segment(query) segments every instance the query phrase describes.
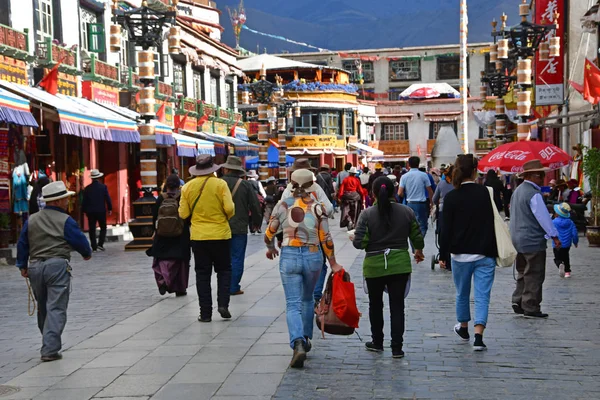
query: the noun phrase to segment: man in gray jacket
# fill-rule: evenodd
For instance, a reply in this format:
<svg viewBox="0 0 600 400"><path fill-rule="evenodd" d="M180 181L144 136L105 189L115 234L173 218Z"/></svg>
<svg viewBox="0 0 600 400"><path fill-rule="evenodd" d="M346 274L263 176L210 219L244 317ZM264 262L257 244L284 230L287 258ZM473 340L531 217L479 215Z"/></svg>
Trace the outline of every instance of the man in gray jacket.
<svg viewBox="0 0 600 400"><path fill-rule="evenodd" d="M231 254L232 274L231 286L230 291L231 295L240 295L244 293L241 289L240 283L244 272L244 265L248 236L248 215L251 214L251 222L253 226L260 227L262 220L262 211L255 191L250 182L243 179L245 172L240 158L235 156L229 156L226 163L222 166L224 174L223 178L230 189L235 207L235 216L229 220L232 236L230 250Z"/></svg>
<svg viewBox="0 0 600 400"><path fill-rule="evenodd" d="M516 267L518 274L516 288L512 297L512 305L514 313L521 314L528 318L547 318L548 314L541 312L542 288L545 277L547 237L551 238L557 248L561 247L558 235L542 197L540 187L544 181L546 170L540 160L533 160L524 164L524 171L522 175L524 182L515 191L511 199L511 212L510 229L513 243L518 253L516 261Z"/></svg>

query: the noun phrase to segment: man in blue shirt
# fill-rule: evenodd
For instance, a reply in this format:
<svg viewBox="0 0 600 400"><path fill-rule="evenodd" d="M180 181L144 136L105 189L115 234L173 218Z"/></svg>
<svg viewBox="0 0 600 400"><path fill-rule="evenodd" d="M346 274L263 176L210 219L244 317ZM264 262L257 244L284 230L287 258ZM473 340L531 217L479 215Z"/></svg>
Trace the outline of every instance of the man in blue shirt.
<svg viewBox="0 0 600 400"><path fill-rule="evenodd" d="M42 195L47 207L31 216L22 229L17 247L17 266L24 278L29 278L38 306L38 326L43 336L41 355L41 361L53 361L63 358L59 352L62 346L61 335L66 324L71 278L69 263L72 249L79 252L85 260L89 260L92 254L92 250L86 238L75 221L64 211L68 205L68 198L76 193L67 190L63 181L47 184L42 190Z"/></svg>
<svg viewBox="0 0 600 400"><path fill-rule="evenodd" d="M400 181L400 185L398 193L400 197L404 198L407 204L414 212L421 228L423 238L426 235L428 227L428 220L430 209L430 204L428 200L433 198L433 193L429 178L426 173L419 171L420 157L413 156L409 158L408 162L410 168L409 172L403 175Z"/></svg>

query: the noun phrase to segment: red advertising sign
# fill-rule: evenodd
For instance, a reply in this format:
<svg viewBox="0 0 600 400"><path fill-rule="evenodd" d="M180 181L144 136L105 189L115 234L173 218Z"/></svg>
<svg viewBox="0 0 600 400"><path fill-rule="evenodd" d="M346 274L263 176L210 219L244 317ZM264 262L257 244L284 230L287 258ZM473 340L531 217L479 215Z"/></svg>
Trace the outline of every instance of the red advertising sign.
<svg viewBox="0 0 600 400"><path fill-rule="evenodd" d="M535 104L538 106L551 105L559 105L564 103L564 53L561 48L559 57L550 57L549 61L540 61L539 56L539 50L536 56L536 100ZM564 0L536 0L535 23L545 25L554 24L556 14L558 14L558 28L556 31L556 37L560 38L561 45L564 49L564 43L565 9Z"/></svg>
<svg viewBox="0 0 600 400"><path fill-rule="evenodd" d="M119 89L95 82L91 81L83 81L82 84L82 89L83 97L100 103L112 105L119 105Z"/></svg>

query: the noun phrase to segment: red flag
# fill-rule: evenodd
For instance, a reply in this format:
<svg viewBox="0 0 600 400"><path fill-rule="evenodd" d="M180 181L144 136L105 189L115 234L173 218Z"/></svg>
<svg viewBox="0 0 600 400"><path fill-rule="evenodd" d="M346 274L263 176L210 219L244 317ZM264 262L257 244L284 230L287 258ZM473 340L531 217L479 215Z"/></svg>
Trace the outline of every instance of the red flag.
<svg viewBox="0 0 600 400"><path fill-rule="evenodd" d="M578 92L583 95L584 91L584 86L578 83L573 81L569 81L570 85Z"/></svg>
<svg viewBox="0 0 600 400"><path fill-rule="evenodd" d="M235 137L235 130L240 120L241 116L238 116L238 117L235 122L230 131L230 136Z"/></svg>
<svg viewBox="0 0 600 400"><path fill-rule="evenodd" d="M141 103L140 102L141 91L138 91L135 96L136 105L137 104Z"/></svg>
<svg viewBox="0 0 600 400"><path fill-rule="evenodd" d="M583 95L584 99L594 105L600 103L600 69L588 59L586 59L584 73Z"/></svg>
<svg viewBox="0 0 600 400"><path fill-rule="evenodd" d="M158 110L156 114L157 118L159 122L164 122L165 118L166 108L166 103L163 103Z"/></svg>
<svg viewBox="0 0 600 400"><path fill-rule="evenodd" d="M39 85L41 87L47 92L55 96L58 91L58 68L60 64L60 60L46 75L40 82Z"/></svg>
<svg viewBox="0 0 600 400"><path fill-rule="evenodd" d="M189 113L186 112L184 116L181 118L177 127L178 131L180 129L184 129L188 116Z"/></svg>
<svg viewBox="0 0 600 400"><path fill-rule="evenodd" d="M210 118L206 115L203 115L198 121L197 125L198 127L202 127L204 123L208 121L209 119Z"/></svg>

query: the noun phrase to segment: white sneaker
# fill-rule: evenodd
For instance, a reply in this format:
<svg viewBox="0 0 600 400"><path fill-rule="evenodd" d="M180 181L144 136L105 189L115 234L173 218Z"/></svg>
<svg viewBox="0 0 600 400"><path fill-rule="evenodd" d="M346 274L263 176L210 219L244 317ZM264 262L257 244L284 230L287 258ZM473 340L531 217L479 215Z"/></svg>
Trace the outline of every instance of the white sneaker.
<svg viewBox="0 0 600 400"><path fill-rule="evenodd" d="M559 276L562 278L566 277L565 276L565 267L564 263L561 262L559 266Z"/></svg>

